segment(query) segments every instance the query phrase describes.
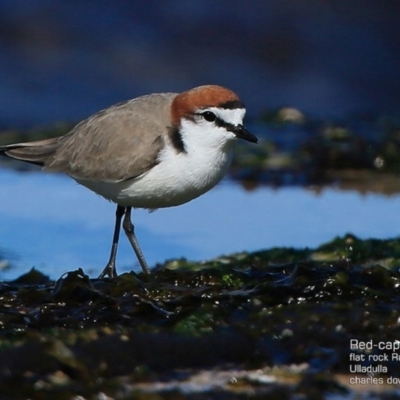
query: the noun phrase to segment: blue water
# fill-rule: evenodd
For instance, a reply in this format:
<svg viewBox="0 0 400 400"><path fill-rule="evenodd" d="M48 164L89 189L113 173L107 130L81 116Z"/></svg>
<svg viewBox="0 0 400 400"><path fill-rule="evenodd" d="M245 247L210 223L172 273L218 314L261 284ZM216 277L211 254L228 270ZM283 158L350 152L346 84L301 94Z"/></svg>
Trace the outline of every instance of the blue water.
<svg viewBox="0 0 400 400"><path fill-rule="evenodd" d="M150 213L144 210L135 210L132 215L136 228L136 233L148 262L152 266L167 259L183 257L194 260L203 260L232 252L251 251L278 246L313 247L330 240L335 236L350 232L362 237L388 238L400 235L400 196L386 196L374 194L362 195L356 192L326 189L318 195L304 188L290 187L277 190L265 187L249 192L229 181L225 181L198 199L179 207L160 210ZM1 169L0 174L0 183L2 198L0 205L0 252L11 263L12 268L0 272L0 279L11 279L27 271L34 266L55 279L66 271L81 267L92 276L98 276L108 259L114 221L115 206L64 176L37 172L22 173ZM140 268L127 240L122 233L118 258L118 268L120 272Z"/></svg>

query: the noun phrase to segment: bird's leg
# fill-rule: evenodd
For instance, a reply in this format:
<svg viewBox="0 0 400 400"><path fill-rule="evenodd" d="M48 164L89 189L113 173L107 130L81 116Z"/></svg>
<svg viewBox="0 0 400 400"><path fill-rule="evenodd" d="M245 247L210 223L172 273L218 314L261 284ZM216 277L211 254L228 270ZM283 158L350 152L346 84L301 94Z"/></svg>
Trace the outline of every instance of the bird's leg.
<svg viewBox="0 0 400 400"><path fill-rule="evenodd" d="M146 274L150 274L150 271L146 261L140 247L137 239L134 233L134 227L131 221L131 207L126 207L125 214L123 222L123 227L128 239L132 246L144 273Z"/></svg>
<svg viewBox="0 0 400 400"><path fill-rule="evenodd" d="M121 221L123 216L126 212L125 207L118 205L116 210L116 214L115 225L112 244L110 256L109 260L106 266L103 271L98 278L105 278L103 277L108 276L111 278L116 276L116 257L117 251L120 232Z"/></svg>

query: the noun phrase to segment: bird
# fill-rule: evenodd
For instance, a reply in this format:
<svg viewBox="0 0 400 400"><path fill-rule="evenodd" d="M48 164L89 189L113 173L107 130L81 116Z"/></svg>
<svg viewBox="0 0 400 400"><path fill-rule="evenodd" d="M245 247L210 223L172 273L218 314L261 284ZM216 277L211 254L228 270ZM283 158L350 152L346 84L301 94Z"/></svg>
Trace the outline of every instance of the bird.
<svg viewBox="0 0 400 400"><path fill-rule="evenodd" d="M21 161L41 166L44 171L65 173L80 184L117 205L115 216L115 223L109 260L99 278L117 276L116 260L121 224L144 273L149 274L150 270L140 247L131 218L131 208L155 209L178 206L193 200L211 189L223 178L231 162L235 142L240 139L257 144L258 138L246 129L243 123L246 109L236 92L218 85L204 85L179 93L153 93L118 103L100 111L79 123L63 136L28 142L11 144L0 147L0 155Z"/></svg>

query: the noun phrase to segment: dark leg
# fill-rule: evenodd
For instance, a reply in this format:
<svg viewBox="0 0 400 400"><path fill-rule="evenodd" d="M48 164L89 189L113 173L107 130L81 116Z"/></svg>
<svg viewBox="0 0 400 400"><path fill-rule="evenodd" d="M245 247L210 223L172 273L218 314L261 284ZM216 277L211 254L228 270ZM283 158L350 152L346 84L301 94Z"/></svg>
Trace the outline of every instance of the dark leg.
<svg viewBox="0 0 400 400"><path fill-rule="evenodd" d="M125 207L118 205L116 211L116 216L115 225L112 244L110 256L109 260L106 266L103 271L98 278L105 278L103 277L108 276L111 278L116 276L116 257L120 232L121 220L126 211Z"/></svg>
<svg viewBox="0 0 400 400"><path fill-rule="evenodd" d="M131 221L131 207L127 207L125 211L125 216L123 222L123 227L128 239L132 246L144 273L147 274L151 274L147 264L136 237L134 233L134 227Z"/></svg>

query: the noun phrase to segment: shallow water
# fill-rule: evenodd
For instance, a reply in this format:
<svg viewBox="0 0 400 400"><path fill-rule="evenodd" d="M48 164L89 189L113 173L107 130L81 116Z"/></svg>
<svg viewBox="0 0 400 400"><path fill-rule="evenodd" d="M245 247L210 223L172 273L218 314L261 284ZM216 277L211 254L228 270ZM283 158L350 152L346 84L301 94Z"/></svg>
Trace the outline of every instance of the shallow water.
<svg viewBox="0 0 400 400"><path fill-rule="evenodd" d="M301 187L288 187L277 190L265 186L252 191L246 191L239 185L226 180L202 197L179 207L160 210L150 213L144 210L136 210L132 215L137 235L150 267L169 259L183 257L194 260L202 260L233 252L250 251L278 246L315 247L335 237L350 232L362 238L388 238L400 235L400 195L387 196L375 194L363 195L355 191L344 191L328 188L318 194ZM114 221L115 206L64 176L37 172L22 173L3 169L0 173L0 186L2 190L2 199L0 203L0 255L10 262L12 268L0 271L0 280L12 279L34 266L55 279L65 272L81 267L92 276L98 276L108 259ZM117 271L139 270L139 265L126 239L122 234L118 256Z"/></svg>

